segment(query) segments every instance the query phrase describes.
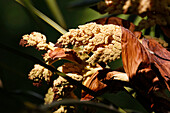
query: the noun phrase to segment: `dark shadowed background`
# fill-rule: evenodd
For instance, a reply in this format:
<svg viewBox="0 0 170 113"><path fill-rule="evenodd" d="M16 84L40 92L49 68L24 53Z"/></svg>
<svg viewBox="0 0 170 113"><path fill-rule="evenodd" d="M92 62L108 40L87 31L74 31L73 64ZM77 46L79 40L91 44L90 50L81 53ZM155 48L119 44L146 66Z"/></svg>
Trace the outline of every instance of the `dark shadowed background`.
<svg viewBox="0 0 170 113"><path fill-rule="evenodd" d="M43 104L44 100L43 99L47 90L48 86L45 84L38 88L32 85L32 81L27 79L28 72L34 67L34 62L21 56L14 51L10 52L7 48L9 47L24 53L31 55L42 60L41 53L36 50L32 47L24 48L19 45L19 42L23 34L29 34L34 31L40 32L47 36L47 41L51 41L51 42L55 43L57 39L61 36L61 34L41 19L37 18L35 19L28 11L28 10L19 4L14 0L0 0L0 47L1 45L0 52L1 50L0 59L0 78L1 82L0 87L0 112L3 113L9 112L13 113L16 112L20 112L25 109L25 106L33 105L31 103L37 104L38 105ZM69 4L70 4L71 0L57 0L60 9L68 29L69 28L75 28L79 25L98 18L103 16L96 12L91 9L83 7L84 8L72 9L68 8ZM34 6L39 10L52 19L55 20L46 3L45 0L32 0Z"/></svg>

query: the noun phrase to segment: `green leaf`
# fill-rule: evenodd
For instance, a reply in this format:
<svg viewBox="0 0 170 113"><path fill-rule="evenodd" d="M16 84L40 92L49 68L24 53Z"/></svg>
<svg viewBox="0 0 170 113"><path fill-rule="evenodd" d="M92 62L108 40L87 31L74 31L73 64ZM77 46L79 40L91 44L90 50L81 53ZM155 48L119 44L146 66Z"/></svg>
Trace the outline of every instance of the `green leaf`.
<svg viewBox="0 0 170 113"><path fill-rule="evenodd" d="M111 62L108 62L108 67L109 65L110 69L114 70L119 68L123 66L122 59L123 58L120 58L116 60Z"/></svg>
<svg viewBox="0 0 170 113"><path fill-rule="evenodd" d="M59 101L55 101L50 104L46 105L44 105L40 106L40 109L43 110L47 110L47 109L55 107L61 105L72 105L85 106L94 108L99 109L105 111L105 113L107 112L108 113L108 112L111 113L121 113L119 111L112 107L108 105L100 103L98 103L90 101L83 101L72 99L66 99Z"/></svg>
<svg viewBox="0 0 170 113"><path fill-rule="evenodd" d="M24 0L24 3L23 0L16 0L16 1L25 7L26 7L34 13L39 17L50 25L55 29L61 33L61 34L65 34L67 31L60 26L48 17L38 10L31 4L29 2L25 2L28 0Z"/></svg>
<svg viewBox="0 0 170 113"><path fill-rule="evenodd" d="M147 110L134 98L130 95L124 91L121 91L117 93L114 93L110 94L112 93L107 93L101 96L103 97L107 100L114 104L115 105L125 110L126 111L132 110L133 112L133 110L145 113L147 113Z"/></svg>
<svg viewBox="0 0 170 113"><path fill-rule="evenodd" d="M69 8L75 8L88 6L93 5L96 3L102 1L100 0L76 0L78 1L71 2L69 6Z"/></svg>
<svg viewBox="0 0 170 113"><path fill-rule="evenodd" d="M55 19L62 27L66 29L66 27L67 29L66 24L62 15L59 7L58 8L58 4L56 0L45 0L51 12L55 18Z"/></svg>
<svg viewBox="0 0 170 113"><path fill-rule="evenodd" d="M54 65L56 69L57 68L61 66L65 63L72 63L74 62L64 59L60 59L62 60L58 60L53 63L53 67Z"/></svg>

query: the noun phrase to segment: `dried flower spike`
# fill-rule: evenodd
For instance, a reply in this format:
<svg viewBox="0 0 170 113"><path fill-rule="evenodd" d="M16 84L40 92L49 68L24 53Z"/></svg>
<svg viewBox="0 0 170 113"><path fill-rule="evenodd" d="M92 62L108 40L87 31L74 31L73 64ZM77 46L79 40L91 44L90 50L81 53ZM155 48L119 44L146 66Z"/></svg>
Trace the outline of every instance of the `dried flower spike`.
<svg viewBox="0 0 170 113"><path fill-rule="evenodd" d="M83 53L88 54L92 51L93 55L89 57L86 61L92 64L96 62L102 62L113 61L116 59L120 58L121 50L121 38L122 34L121 27L116 25L110 25L112 24L106 25L102 25L94 23L88 23L88 24L77 26L80 28L78 29L73 29L69 30L69 32L59 38L57 44L61 44L66 47L71 44L71 45L78 46L82 46L84 47L82 51L80 51L83 55Z"/></svg>
<svg viewBox="0 0 170 113"><path fill-rule="evenodd" d="M44 104L49 104L53 102L54 96L53 88L51 86L48 90L47 94L45 95L44 102L45 100Z"/></svg>
<svg viewBox="0 0 170 113"><path fill-rule="evenodd" d="M49 43L48 45L46 42L46 36L38 32L32 32L29 36L28 34L23 36L20 42L20 45L28 47L29 46L34 46L39 50L45 50L49 49L54 50L55 48L54 49L54 44L50 42Z"/></svg>
<svg viewBox="0 0 170 113"><path fill-rule="evenodd" d="M34 80L35 82L43 79L44 77L45 81L50 82L50 77L51 77L53 73L47 69L42 66L38 64L35 64L33 69L30 71L29 75L28 75L30 80Z"/></svg>

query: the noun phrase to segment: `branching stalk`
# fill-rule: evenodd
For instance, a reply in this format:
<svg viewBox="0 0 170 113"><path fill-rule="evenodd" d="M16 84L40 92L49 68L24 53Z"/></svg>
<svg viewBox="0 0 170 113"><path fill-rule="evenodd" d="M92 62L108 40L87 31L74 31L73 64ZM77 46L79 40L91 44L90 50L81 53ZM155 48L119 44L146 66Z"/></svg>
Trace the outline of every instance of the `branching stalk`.
<svg viewBox="0 0 170 113"><path fill-rule="evenodd" d="M50 25L55 29L61 33L61 34L65 34L67 31L60 26L48 17L38 10L31 4L26 4L24 3L28 3L21 0L16 0L16 2L17 2L25 7L28 6L27 8L31 8L29 9L33 11L33 13L34 13L40 18L46 22Z"/></svg>

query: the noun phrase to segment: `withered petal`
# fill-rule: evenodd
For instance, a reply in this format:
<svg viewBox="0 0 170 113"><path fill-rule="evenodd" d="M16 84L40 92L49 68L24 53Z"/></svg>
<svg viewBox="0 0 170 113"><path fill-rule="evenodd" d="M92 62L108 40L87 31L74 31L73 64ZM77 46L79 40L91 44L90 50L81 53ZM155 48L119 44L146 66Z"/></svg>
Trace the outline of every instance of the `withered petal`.
<svg viewBox="0 0 170 113"><path fill-rule="evenodd" d="M162 78L164 83L165 81L165 85L166 83L168 89L170 89L169 86L168 82L170 81L170 61L167 59L170 59L170 52L168 51L164 48L156 41L153 39L143 39L142 42L144 47L147 48L153 52L154 52L154 54L150 54L150 57L151 61L159 71L160 72L160 76L159 74L157 74L159 79L162 80ZM154 67L153 69L155 71L156 71Z"/></svg>
<svg viewBox="0 0 170 113"><path fill-rule="evenodd" d="M21 45L23 47L27 44L27 40L21 39L19 45Z"/></svg>
<svg viewBox="0 0 170 113"><path fill-rule="evenodd" d="M60 58L62 59L66 59L72 61L76 63L82 64L82 65L86 63L80 59L77 54L73 49L61 48L57 48L53 51L50 51L49 55L53 61L50 62L52 62L57 59Z"/></svg>
<svg viewBox="0 0 170 113"><path fill-rule="evenodd" d="M132 78L132 77L137 75L137 71L144 68L150 68L151 66L151 65L148 53L144 47L138 40L133 33L129 31L129 30L122 27L122 38L121 42L122 46L122 56L123 66L125 70L125 71L130 78Z"/></svg>
<svg viewBox="0 0 170 113"><path fill-rule="evenodd" d="M49 55L52 59L64 57L66 57L65 50L62 48L56 48L55 50L50 52Z"/></svg>

